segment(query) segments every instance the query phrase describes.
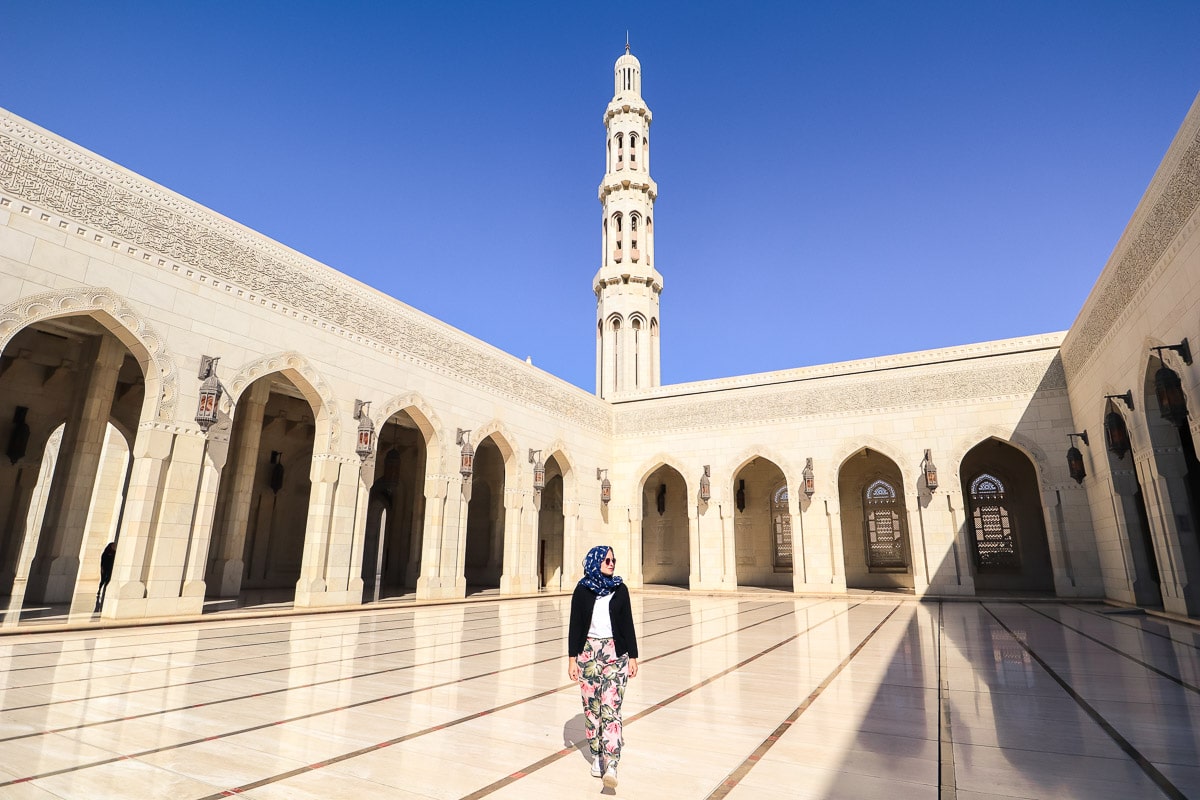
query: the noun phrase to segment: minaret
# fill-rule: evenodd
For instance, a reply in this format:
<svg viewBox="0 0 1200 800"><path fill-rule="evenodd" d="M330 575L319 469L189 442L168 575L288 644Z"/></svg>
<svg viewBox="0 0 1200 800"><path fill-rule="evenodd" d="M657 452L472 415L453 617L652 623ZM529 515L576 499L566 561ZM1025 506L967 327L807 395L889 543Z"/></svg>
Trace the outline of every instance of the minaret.
<svg viewBox="0 0 1200 800"><path fill-rule="evenodd" d="M642 390L660 385L659 304L663 281L655 266L653 209L658 189L649 172L649 131L652 115L641 96L640 61L629 52L628 42L625 53L616 62L614 72L614 95L605 112L606 142L606 171L598 192L602 211L602 260L593 282L597 302L596 389L598 396L609 398L617 394Z"/></svg>

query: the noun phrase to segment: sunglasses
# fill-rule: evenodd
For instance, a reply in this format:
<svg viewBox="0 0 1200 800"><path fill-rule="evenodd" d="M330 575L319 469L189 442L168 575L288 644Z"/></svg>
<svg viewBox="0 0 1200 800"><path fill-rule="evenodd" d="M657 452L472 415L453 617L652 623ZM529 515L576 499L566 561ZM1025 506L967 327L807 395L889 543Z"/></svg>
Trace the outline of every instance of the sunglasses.
<svg viewBox="0 0 1200 800"><path fill-rule="evenodd" d="M603 559L603 563L607 565L616 565L616 559L611 557Z"/></svg>

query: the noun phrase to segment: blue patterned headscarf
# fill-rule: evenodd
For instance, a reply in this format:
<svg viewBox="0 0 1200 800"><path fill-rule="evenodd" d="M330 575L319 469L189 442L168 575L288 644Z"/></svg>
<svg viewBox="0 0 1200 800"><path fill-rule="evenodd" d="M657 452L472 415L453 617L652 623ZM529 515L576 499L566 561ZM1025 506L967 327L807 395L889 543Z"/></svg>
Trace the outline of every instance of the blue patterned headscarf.
<svg viewBox="0 0 1200 800"><path fill-rule="evenodd" d="M623 582L622 578L618 576L606 576L601 571L603 560L611 548L605 545L591 548L583 560L584 576L579 583L589 589L599 597L603 597L614 591L615 587Z"/></svg>

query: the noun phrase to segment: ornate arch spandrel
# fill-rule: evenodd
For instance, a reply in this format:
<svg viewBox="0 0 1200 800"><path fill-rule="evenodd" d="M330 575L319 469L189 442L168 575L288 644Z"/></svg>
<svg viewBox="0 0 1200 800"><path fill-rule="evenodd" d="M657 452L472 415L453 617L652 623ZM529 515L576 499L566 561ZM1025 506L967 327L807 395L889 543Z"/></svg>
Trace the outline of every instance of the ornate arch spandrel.
<svg viewBox="0 0 1200 800"><path fill-rule="evenodd" d="M312 407L317 428L315 442L325 442L325 453L337 453L342 428L339 408L330 386L305 357L293 350L262 357L245 365L226 384L235 405L247 387L258 379L273 373L281 373L294 383Z"/></svg>
<svg viewBox="0 0 1200 800"><path fill-rule="evenodd" d="M142 421L175 422L178 397L178 368L162 337L144 316L119 295L109 289L94 287L74 287L67 289L28 296L0 308L0 353L4 350L18 332L31 325L48 319L78 315L91 316L117 337L141 362L146 390L141 417Z"/></svg>

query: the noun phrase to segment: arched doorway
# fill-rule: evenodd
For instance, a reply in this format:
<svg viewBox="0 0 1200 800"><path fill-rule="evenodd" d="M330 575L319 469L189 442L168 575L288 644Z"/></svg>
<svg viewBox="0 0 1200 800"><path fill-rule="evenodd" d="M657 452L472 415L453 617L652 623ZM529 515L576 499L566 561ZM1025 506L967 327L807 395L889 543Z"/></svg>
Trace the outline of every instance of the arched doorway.
<svg viewBox="0 0 1200 800"><path fill-rule="evenodd" d="M230 606L293 602L301 569L311 490L310 475L316 428L316 411L308 398L317 396L302 378L291 371L266 374L249 385L236 400L228 458L218 489L206 589L210 598L225 598Z"/></svg>
<svg viewBox="0 0 1200 800"><path fill-rule="evenodd" d="M1038 480L1033 463L1022 451L999 439L989 439L973 447L964 457L959 468L963 495L967 505L967 517L976 591L1013 591L1054 592L1053 572Z"/></svg>
<svg viewBox="0 0 1200 800"><path fill-rule="evenodd" d="M8 595L11 605L69 603L71 610L91 610L99 571L99 553L115 533L123 508L133 430L137 429L146 395L145 377L139 358L98 318L86 313L41 320L15 333L0 356L0 441L6 449L0 460L0 595ZM48 447L54 431L61 430L56 449ZM43 471L43 459L49 455L53 468ZM40 497L40 511L32 514L35 496Z"/></svg>
<svg viewBox="0 0 1200 800"><path fill-rule="evenodd" d="M427 457L427 445L423 432L408 412L400 411L387 420L378 434L376 463L368 507L362 564L364 601L400 595L415 588L421 565L425 508L424 487Z"/></svg>
<svg viewBox="0 0 1200 800"><path fill-rule="evenodd" d="M864 448L846 459L841 466L838 475L845 570L848 588L914 588L911 547L901 472L895 462L878 451Z"/></svg>
<svg viewBox="0 0 1200 800"><path fill-rule="evenodd" d="M793 556L790 513L788 507L788 488L782 471L775 463L756 456L735 473L733 481L735 553L737 584L741 586L792 588Z"/></svg>
<svg viewBox="0 0 1200 800"><path fill-rule="evenodd" d="M1144 494L1133 456L1127 451L1130 447L1129 432L1131 426L1122 407L1111 398L1105 401L1104 420L1106 453L1113 490L1115 511L1118 515L1118 531L1123 531L1127 541L1119 544L1124 551L1133 601L1139 605L1158 608L1164 605L1159 564L1150 529ZM1109 429L1115 430L1117 449L1115 453Z"/></svg>
<svg viewBox="0 0 1200 800"><path fill-rule="evenodd" d="M468 593L499 588L504 567L505 537L505 512L504 501L506 452L502 452L493 436L489 436L476 447L466 532L465 559L465 576Z"/></svg>
<svg viewBox="0 0 1200 800"><path fill-rule="evenodd" d="M564 576L564 541L565 521L563 505L564 495L564 476L562 468L557 459L552 457L545 462L546 476L538 517L538 588L562 589Z"/></svg>
<svg viewBox="0 0 1200 800"><path fill-rule="evenodd" d="M680 473L665 463L650 473L642 483L642 570L644 583L688 587L690 582L690 541L686 483Z"/></svg>
<svg viewBox="0 0 1200 800"><path fill-rule="evenodd" d="M1170 555L1165 559L1159 559L1160 568L1173 571L1171 579L1173 597L1163 598L1165 602L1182 603L1186 608L1167 608L1173 611L1200 615L1200 513L1200 466L1190 429L1191 407L1185 407L1177 419L1163 418L1156 390L1156 377L1160 369L1173 367L1152 355L1148 360L1143 386L1144 410L1151 448L1144 465L1147 475L1155 485L1147 487L1153 494L1157 508L1153 518L1162 529L1156 532L1151 528L1157 552Z"/></svg>

